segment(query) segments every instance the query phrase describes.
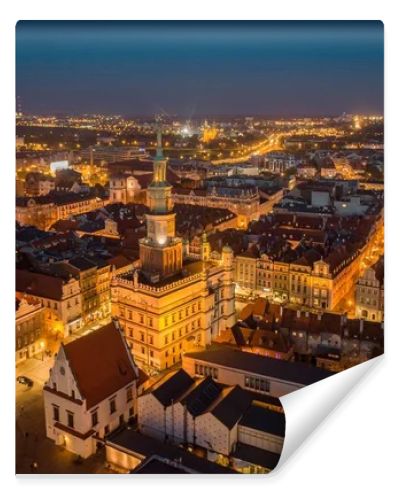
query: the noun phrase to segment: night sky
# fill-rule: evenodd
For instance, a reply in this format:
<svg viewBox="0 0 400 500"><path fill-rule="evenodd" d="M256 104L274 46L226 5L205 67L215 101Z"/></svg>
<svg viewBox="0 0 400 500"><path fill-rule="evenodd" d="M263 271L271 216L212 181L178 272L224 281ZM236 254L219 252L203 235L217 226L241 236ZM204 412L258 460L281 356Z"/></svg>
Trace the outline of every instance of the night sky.
<svg viewBox="0 0 400 500"><path fill-rule="evenodd" d="M52 22L20 21L17 25L16 58L17 90L24 113L113 113L127 116L150 115L161 111L186 118L197 116L239 115L294 116L337 115L343 112L383 113L383 25L379 22Z"/></svg>

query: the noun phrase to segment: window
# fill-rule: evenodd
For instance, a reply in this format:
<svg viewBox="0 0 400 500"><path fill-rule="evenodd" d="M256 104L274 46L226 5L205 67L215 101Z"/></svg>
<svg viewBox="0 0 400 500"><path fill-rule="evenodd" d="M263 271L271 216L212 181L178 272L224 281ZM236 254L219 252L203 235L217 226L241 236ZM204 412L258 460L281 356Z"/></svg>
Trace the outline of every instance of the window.
<svg viewBox="0 0 400 500"><path fill-rule="evenodd" d="M96 426L98 423L98 414L97 410L95 411L91 414L92 426Z"/></svg>
<svg viewBox="0 0 400 500"><path fill-rule="evenodd" d="M53 405L53 419L55 422L59 422L60 420L59 411L59 407L55 405Z"/></svg>
<svg viewBox="0 0 400 500"><path fill-rule="evenodd" d="M126 392L127 398L127 402L131 401L133 398L133 393L132 386L130 387L128 387Z"/></svg>
<svg viewBox="0 0 400 500"><path fill-rule="evenodd" d="M111 414L112 414L116 412L116 401L114 397L113 399L109 400L110 415Z"/></svg>
<svg viewBox="0 0 400 500"><path fill-rule="evenodd" d="M246 375L245 380L245 387L247 387L258 391L269 392L270 390L270 384L268 380L263 379L255 377L247 377Z"/></svg>
<svg viewBox="0 0 400 500"><path fill-rule="evenodd" d="M67 410L67 423L68 427L73 428L74 428L74 414L72 412L68 412Z"/></svg>

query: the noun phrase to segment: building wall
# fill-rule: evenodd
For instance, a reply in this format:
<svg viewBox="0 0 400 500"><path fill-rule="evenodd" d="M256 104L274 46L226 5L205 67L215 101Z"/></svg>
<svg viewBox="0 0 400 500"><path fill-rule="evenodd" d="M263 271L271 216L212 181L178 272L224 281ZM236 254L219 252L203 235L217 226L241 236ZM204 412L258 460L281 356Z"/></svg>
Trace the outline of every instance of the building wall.
<svg viewBox="0 0 400 500"><path fill-rule="evenodd" d="M58 354L54 365L50 372L49 381L45 384L44 399L46 430L46 436L60 445L65 446L68 450L85 458L96 451L95 435L101 438L118 427L136 414L136 405L137 395L135 382L130 383L105 399L92 408L87 408L86 400L82 396L70 368L62 347ZM60 424L68 429L58 429L54 417L54 406L58 407ZM110 399L115 399L116 411L110 414ZM68 413L73 414L73 428L69 427ZM92 418L93 412L97 413L98 423L94 425ZM132 388L132 400L127 398L127 388ZM95 431L85 439L75 435L77 433L83 436L87 435L91 431Z"/></svg>
<svg viewBox="0 0 400 500"><path fill-rule="evenodd" d="M360 263L366 254L370 243L357 254L349 257L347 261L341 264L341 269L333 275L328 264L322 261L315 262L313 266L302 266L270 260L267 256L251 257L241 255L235 256L235 279L237 284L244 289L252 291L258 291L270 296L279 302L289 302L295 304L305 305L319 310L334 309L351 292L351 288L359 273Z"/></svg>
<svg viewBox="0 0 400 500"><path fill-rule="evenodd" d="M137 405L138 407L138 426L141 433L163 440L166 431L165 408L151 393L142 395L138 399Z"/></svg>
<svg viewBox="0 0 400 500"><path fill-rule="evenodd" d="M41 353L46 348L45 337L46 334L44 320L44 309L39 301L35 304L30 304L23 299L22 299L18 309L16 312L16 364L17 364L33 356Z"/></svg>
<svg viewBox="0 0 400 500"><path fill-rule="evenodd" d="M259 213L260 199L259 195L246 196L240 196L240 192L238 189L238 196L234 197L230 197L206 194L208 195L196 195L195 192L186 194L180 193L174 193L173 196L174 203L189 204L193 205L206 206L212 208L222 208L227 209L237 215L237 227L246 229L250 221L259 218Z"/></svg>
<svg viewBox="0 0 400 500"><path fill-rule="evenodd" d="M189 279L180 286L172 287L164 293L153 292L151 287L139 286L135 290L134 283L115 278L112 284L112 315L118 318L134 357L139 366L159 370L170 367L179 362L183 353L194 350L209 344L219 331L233 325L235 320L233 279L231 268L217 268L209 273L207 282L201 275Z"/></svg>
<svg viewBox="0 0 400 500"><path fill-rule="evenodd" d="M118 449L107 442L106 447L106 460L109 465L114 469L118 471L129 472L140 464L145 457L138 457L126 451Z"/></svg>
<svg viewBox="0 0 400 500"><path fill-rule="evenodd" d="M183 355L182 362L182 368L193 377L202 375L199 366L214 368L218 371L212 371L213 378L218 382L228 385L238 385L244 389L248 389L263 394L267 394L276 397L280 397L304 386L288 381L261 376L255 373L241 371L241 370L196 360ZM266 381L266 390L260 390L253 383L254 379Z"/></svg>
<svg viewBox="0 0 400 500"><path fill-rule="evenodd" d="M37 298L41 303L44 308L44 321L46 331L50 334L58 335L66 337L82 326L81 315L82 315L81 302L81 295L79 281L72 279L63 285L63 292L61 300L51 299L37 295L28 294L30 297Z"/></svg>
<svg viewBox="0 0 400 500"><path fill-rule="evenodd" d="M73 215L76 215L91 211L96 210L104 206L104 201L98 198L92 198L78 201L78 202L57 205L56 202L44 204L36 203L33 198L28 201L27 206L16 206L16 220L22 225L33 225L42 230L48 230L57 220L66 219Z"/></svg>
<svg viewBox="0 0 400 500"><path fill-rule="evenodd" d="M278 436L274 435L255 429L244 426L239 424L238 429L238 442L245 444L276 453L280 454L283 447L283 443L284 439Z"/></svg>
<svg viewBox="0 0 400 500"><path fill-rule="evenodd" d="M237 426L234 426L232 434L229 429L210 413L206 413L196 417L196 445L200 446L223 455L228 456L232 450L233 446L236 442L237 430Z"/></svg>
<svg viewBox="0 0 400 500"><path fill-rule="evenodd" d="M384 288L376 278L374 269L370 268L367 268L357 282L356 287L355 302L356 300L356 316L368 320L381 322L384 318Z"/></svg>

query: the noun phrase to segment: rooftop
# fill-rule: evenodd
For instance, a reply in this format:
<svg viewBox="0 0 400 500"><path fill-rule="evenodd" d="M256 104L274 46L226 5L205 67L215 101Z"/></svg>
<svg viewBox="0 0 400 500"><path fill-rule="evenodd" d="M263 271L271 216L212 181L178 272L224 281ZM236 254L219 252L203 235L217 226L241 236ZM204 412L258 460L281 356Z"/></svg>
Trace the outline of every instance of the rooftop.
<svg viewBox="0 0 400 500"><path fill-rule="evenodd" d="M259 375L292 382L293 383L304 386L309 385L332 375L329 371L314 367L304 363L298 362L291 362L272 358L229 348L219 348L200 352L187 353L183 356L190 358L212 364L242 370L243 372L254 373Z"/></svg>
<svg viewBox="0 0 400 500"><path fill-rule="evenodd" d="M232 469L226 468L195 455L187 451L180 447L171 445L142 434L130 428L119 430L107 437L106 445L115 446L126 451L138 456L146 458L155 455L172 460L179 460L182 465L195 470L199 473L212 473L217 474L226 473L230 474L235 473Z"/></svg>
<svg viewBox="0 0 400 500"><path fill-rule="evenodd" d="M87 402L87 408L91 408L112 395L138 378L138 372L125 341L117 327L112 323L74 341L62 346L72 372L74 376L79 390L82 396Z"/></svg>

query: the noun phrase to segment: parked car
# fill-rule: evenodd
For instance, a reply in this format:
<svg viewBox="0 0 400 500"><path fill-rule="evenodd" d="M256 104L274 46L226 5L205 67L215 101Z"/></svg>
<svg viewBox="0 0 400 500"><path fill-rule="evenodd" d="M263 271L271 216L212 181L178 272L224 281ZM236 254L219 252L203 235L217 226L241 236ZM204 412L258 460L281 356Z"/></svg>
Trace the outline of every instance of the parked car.
<svg viewBox="0 0 400 500"><path fill-rule="evenodd" d="M25 376L18 376L16 381L22 384L29 386L27 387L32 387L34 383L31 379Z"/></svg>

